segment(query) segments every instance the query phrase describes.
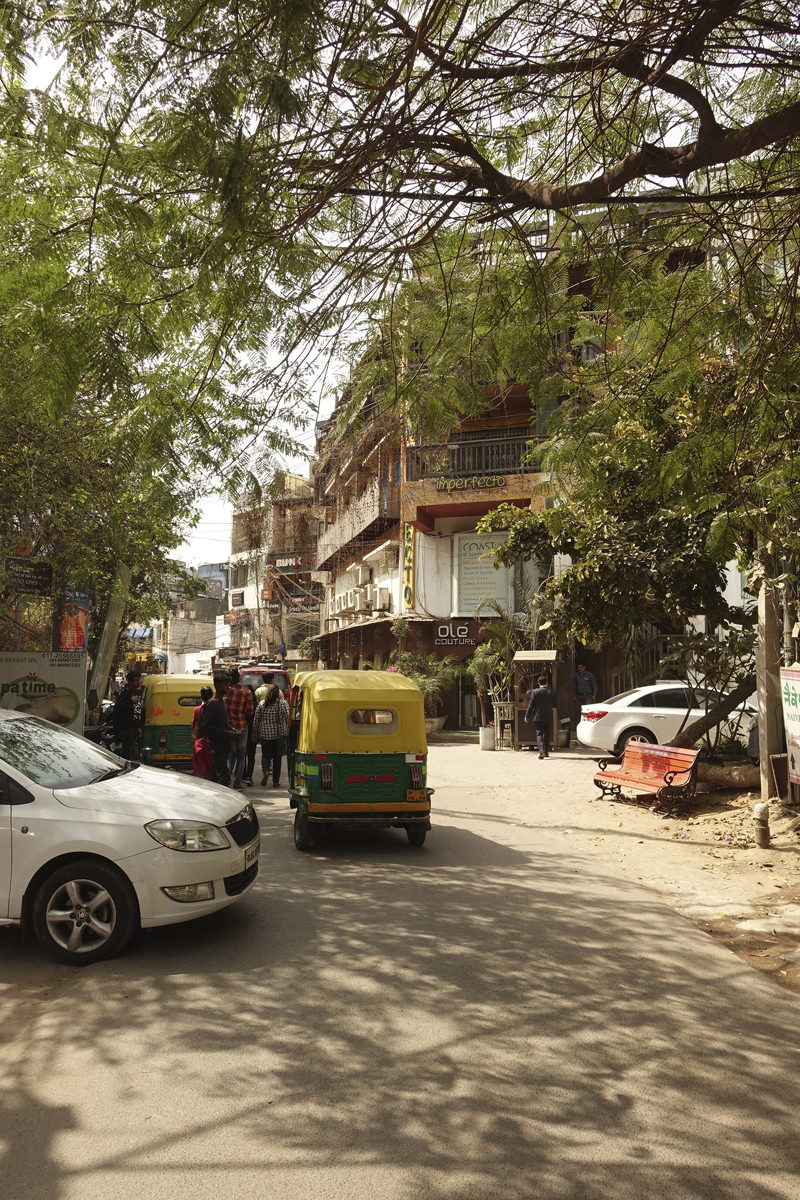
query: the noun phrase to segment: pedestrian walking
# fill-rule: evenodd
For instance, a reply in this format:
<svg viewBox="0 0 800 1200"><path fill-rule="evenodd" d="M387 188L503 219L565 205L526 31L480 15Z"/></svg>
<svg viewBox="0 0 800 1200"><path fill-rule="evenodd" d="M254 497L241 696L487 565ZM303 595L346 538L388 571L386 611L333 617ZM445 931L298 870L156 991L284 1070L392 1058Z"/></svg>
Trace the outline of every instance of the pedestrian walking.
<svg viewBox="0 0 800 1200"><path fill-rule="evenodd" d="M225 699L229 686L229 678L224 675L215 675L214 679L215 693L213 698L205 702L201 716L200 732L207 737L213 761L212 780L226 786L230 785L229 754L231 741L237 739L239 734L247 730L232 729L229 719Z"/></svg>
<svg viewBox="0 0 800 1200"><path fill-rule="evenodd" d="M274 672L262 673L262 684L255 692L255 700L257 704L264 700L270 688L274 682Z"/></svg>
<svg viewBox="0 0 800 1200"><path fill-rule="evenodd" d="M202 716L206 703L212 699L214 694L210 687L205 686L200 689L201 703L195 707L192 722L192 732L194 739L193 766L193 776L211 779L213 772L213 759L208 738L202 728Z"/></svg>
<svg viewBox="0 0 800 1200"><path fill-rule="evenodd" d="M289 708L278 687L273 683L256 709L253 726L252 739L261 743L262 755L262 775L261 786L266 786L271 764L273 783L273 787L278 787L280 783L281 766L282 758L285 752L285 742L289 725Z"/></svg>
<svg viewBox="0 0 800 1200"><path fill-rule="evenodd" d="M126 675L126 684L115 703L113 718L114 739L121 744L121 755L128 760L139 759L139 746L143 721L143 699L141 687L141 672L131 671Z"/></svg>
<svg viewBox="0 0 800 1200"><path fill-rule="evenodd" d="M253 697L253 708L247 719L246 750L246 754L243 781L248 786L253 786L253 775L255 767L256 744L252 739L252 734L255 709L257 704L255 688L245 684Z"/></svg>
<svg viewBox="0 0 800 1200"><path fill-rule="evenodd" d="M252 692L240 682L240 675L237 668L232 668L228 674L230 685L225 695L225 703L231 729L242 731L232 740L229 750L229 767L232 779L231 786L236 790L241 790L247 750L247 732L250 725L248 718L252 718L254 710L254 700Z"/></svg>
<svg viewBox="0 0 800 1200"><path fill-rule="evenodd" d="M530 700L524 718L526 724L532 719L539 749L539 759L549 757L554 704L556 700L555 692L549 687L547 676L541 675L538 679L538 686L528 693Z"/></svg>
<svg viewBox="0 0 800 1200"><path fill-rule="evenodd" d="M581 709L582 705L596 700L598 688L595 678L582 662L578 662L573 677L572 690L574 705L574 717L576 728L581 719Z"/></svg>

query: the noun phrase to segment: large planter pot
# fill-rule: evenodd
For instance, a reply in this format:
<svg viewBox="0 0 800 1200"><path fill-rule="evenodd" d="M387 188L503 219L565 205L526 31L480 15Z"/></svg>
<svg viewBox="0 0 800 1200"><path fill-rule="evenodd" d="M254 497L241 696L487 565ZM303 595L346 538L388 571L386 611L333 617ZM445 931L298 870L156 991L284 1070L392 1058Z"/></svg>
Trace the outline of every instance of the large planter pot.
<svg viewBox="0 0 800 1200"><path fill-rule="evenodd" d="M481 750L495 750L495 730L493 726L484 726L479 729L479 744Z"/></svg>
<svg viewBox="0 0 800 1200"><path fill-rule="evenodd" d="M446 720L446 716L431 718L425 718L425 730L427 735L438 733L443 727Z"/></svg>

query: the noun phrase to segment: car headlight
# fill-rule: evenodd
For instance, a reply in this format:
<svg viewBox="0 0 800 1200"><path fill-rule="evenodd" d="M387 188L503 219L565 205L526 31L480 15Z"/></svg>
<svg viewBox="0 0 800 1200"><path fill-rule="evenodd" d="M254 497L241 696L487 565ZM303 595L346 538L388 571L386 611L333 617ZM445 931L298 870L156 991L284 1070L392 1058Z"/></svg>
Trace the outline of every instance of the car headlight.
<svg viewBox="0 0 800 1200"><path fill-rule="evenodd" d="M171 849L185 852L202 851L210 851L230 848L231 844L224 833L217 826L190 820L160 819L148 823L144 827L151 837L161 844Z"/></svg>

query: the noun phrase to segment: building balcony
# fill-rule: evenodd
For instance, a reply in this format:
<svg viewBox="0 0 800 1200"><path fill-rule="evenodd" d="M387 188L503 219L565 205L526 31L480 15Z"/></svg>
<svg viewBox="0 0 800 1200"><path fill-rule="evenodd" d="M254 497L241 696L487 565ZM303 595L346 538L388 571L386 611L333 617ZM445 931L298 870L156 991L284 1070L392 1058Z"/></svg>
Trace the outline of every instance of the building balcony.
<svg viewBox="0 0 800 1200"><path fill-rule="evenodd" d="M396 484L380 483L376 478L358 499L350 504L344 512L320 534L317 544L317 569L330 568L339 556L351 556L361 547L374 540L400 519L400 498L399 489Z"/></svg>
<svg viewBox="0 0 800 1200"><path fill-rule="evenodd" d="M536 442L529 437L516 437L412 446L406 447L406 466L405 477L407 481L477 475L497 474L504 475L534 473L539 470L538 464L531 456L531 451Z"/></svg>

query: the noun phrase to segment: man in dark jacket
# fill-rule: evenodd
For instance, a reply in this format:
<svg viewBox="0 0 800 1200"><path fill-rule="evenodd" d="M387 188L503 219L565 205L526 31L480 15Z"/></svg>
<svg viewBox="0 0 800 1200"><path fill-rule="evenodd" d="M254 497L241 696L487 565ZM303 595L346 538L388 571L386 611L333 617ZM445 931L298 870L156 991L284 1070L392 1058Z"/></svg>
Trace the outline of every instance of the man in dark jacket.
<svg viewBox="0 0 800 1200"><path fill-rule="evenodd" d="M229 677L222 675L214 675L215 694L214 698L206 702L203 708L201 730L208 740L213 762L212 782L217 782L224 786L229 786L231 781L228 759L229 750L232 742L238 740L243 730L231 727L225 700L229 685Z"/></svg>
<svg viewBox="0 0 800 1200"><path fill-rule="evenodd" d="M555 693L548 685L547 677L543 675L538 678L538 687L529 692L529 704L524 717L524 722L528 723L531 718L534 726L539 750L539 759L549 757L554 704L556 699Z"/></svg>
<svg viewBox="0 0 800 1200"><path fill-rule="evenodd" d="M121 753L124 758L132 760L138 757L139 743L143 720L143 700L141 688L141 674L132 670L126 677L127 682L115 703L113 718L113 727L115 739L121 743Z"/></svg>

